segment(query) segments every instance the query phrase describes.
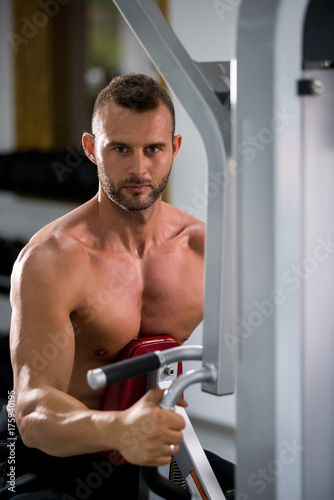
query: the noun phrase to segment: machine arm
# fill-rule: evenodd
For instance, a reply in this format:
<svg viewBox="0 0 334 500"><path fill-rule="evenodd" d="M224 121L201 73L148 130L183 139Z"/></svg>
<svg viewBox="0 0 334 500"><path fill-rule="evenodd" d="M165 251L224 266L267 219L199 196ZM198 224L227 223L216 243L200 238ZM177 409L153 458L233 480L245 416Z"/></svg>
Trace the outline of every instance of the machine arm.
<svg viewBox="0 0 334 500"><path fill-rule="evenodd" d="M94 369L87 372L87 379L89 386L93 389L98 389L110 384L148 373L148 372L156 370L166 364L174 362L189 360L202 360L203 346L181 346L161 351L158 350L154 352L145 354L138 357L129 359L108 365L101 368Z"/></svg>
<svg viewBox="0 0 334 500"><path fill-rule="evenodd" d="M235 365L234 342L236 315L235 231L235 174L232 162L227 161L230 155L230 113L222 104L205 74L205 70L197 63L191 59L166 20L154 0L113 0L117 7L172 90L178 98L198 129L204 142L208 163L208 183L215 182L215 196L209 196L207 216L205 291L203 346L203 363L210 363L216 367L218 375L216 380L202 384L203 389L217 395L234 393L235 381Z"/></svg>

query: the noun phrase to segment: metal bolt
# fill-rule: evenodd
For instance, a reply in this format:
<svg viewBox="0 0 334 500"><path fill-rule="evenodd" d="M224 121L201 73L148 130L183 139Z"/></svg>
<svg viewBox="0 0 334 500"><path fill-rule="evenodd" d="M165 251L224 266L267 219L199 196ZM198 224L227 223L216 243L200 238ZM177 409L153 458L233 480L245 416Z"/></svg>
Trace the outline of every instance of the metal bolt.
<svg viewBox="0 0 334 500"><path fill-rule="evenodd" d="M174 374L174 370L171 366L167 365L166 365L164 369L164 374L168 376L172 375Z"/></svg>

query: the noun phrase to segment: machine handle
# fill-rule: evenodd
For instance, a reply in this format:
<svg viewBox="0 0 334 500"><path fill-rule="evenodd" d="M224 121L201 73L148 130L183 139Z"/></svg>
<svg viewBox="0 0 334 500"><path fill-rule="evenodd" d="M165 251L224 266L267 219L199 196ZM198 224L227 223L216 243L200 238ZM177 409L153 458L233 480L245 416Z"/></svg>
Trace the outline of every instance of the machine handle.
<svg viewBox="0 0 334 500"><path fill-rule="evenodd" d="M167 500L191 500L191 494L189 491L170 481L159 473L157 467L141 467L141 473L145 482L150 489L152 491L163 498Z"/></svg>
<svg viewBox="0 0 334 500"><path fill-rule="evenodd" d="M170 481L160 474L157 467L141 467L141 473L145 482L150 490L167 500L191 500L192 496L190 492ZM178 398L186 387L195 383L214 380L217 375L215 367L211 365L196 370L192 370L180 376L166 393L161 403L161 407L172 410Z"/></svg>
<svg viewBox="0 0 334 500"><path fill-rule="evenodd" d="M144 354L140 356L108 365L107 366L87 371L87 382L92 389L97 389L105 387L107 385L138 376L143 375L151 371L156 370L165 364L178 361L191 360L202 360L203 346L181 346L172 348L162 351L157 350L151 353Z"/></svg>
<svg viewBox="0 0 334 500"><path fill-rule="evenodd" d="M87 374L87 380L90 387L94 389L97 389L113 383L139 376L155 370L160 367L160 357L154 352L133 358L92 370L89 370Z"/></svg>

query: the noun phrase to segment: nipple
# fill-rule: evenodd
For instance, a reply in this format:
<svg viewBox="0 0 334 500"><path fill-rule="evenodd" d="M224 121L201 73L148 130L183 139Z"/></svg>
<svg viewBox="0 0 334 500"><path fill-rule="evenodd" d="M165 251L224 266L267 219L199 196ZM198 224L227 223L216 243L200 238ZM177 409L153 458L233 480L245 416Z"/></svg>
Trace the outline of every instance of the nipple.
<svg viewBox="0 0 334 500"><path fill-rule="evenodd" d="M97 356L103 356L108 353L108 350L104 348L100 349L98 349L94 351L94 354Z"/></svg>

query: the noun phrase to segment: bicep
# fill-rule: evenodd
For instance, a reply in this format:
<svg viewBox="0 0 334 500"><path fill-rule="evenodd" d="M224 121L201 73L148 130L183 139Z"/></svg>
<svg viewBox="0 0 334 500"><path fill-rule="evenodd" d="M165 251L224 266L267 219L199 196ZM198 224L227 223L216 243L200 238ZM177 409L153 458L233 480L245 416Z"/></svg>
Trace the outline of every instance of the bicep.
<svg viewBox="0 0 334 500"><path fill-rule="evenodd" d="M49 280L53 277L47 274L43 275L42 270L35 271L28 269L23 272L15 271L20 274L13 277L12 284L11 300L12 306L12 315L10 339L11 343L11 352L14 375L15 390L22 393L44 386L49 386L66 392L70 382L74 360L74 333L70 317L70 305L67 301L67 291L62 289L62 284L54 277L54 283Z"/></svg>

